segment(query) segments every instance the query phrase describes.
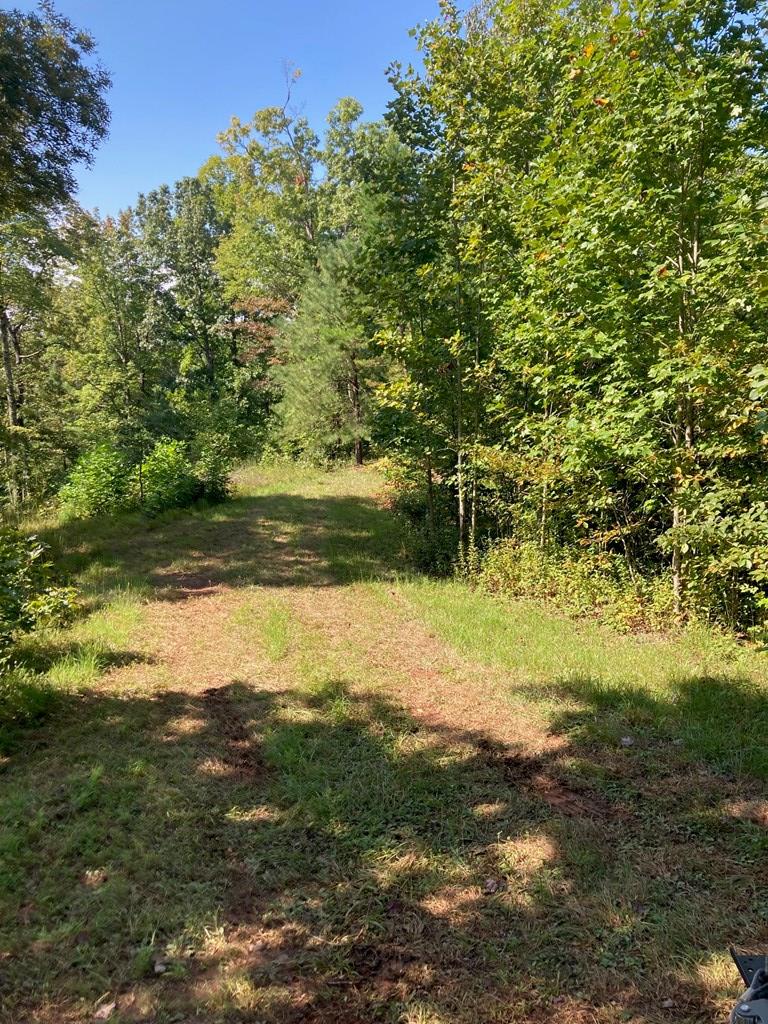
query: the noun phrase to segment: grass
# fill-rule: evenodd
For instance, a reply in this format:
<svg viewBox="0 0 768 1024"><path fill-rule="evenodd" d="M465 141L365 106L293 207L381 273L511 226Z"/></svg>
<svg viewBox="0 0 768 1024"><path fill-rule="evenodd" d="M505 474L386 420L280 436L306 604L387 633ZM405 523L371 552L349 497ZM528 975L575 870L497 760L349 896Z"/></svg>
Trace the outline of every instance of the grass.
<svg viewBox="0 0 768 1024"><path fill-rule="evenodd" d="M554 728L588 741L615 743L627 735L647 745L678 740L693 759L704 759L717 770L768 780L768 700L766 696L766 655L699 627L675 638L641 638L621 635L593 623L559 618L527 601L505 602L456 583L417 581L404 589L415 612L433 627L444 640L469 657L503 669L522 683L509 689L509 699L540 700L546 704Z"/></svg>
<svg viewBox="0 0 768 1024"><path fill-rule="evenodd" d="M730 941L762 948L768 941L762 881L768 857L765 792L766 676L764 657L705 634L663 639L628 637L554 616L532 604L499 601L458 584L411 577L402 562L396 526L376 500L376 472L323 474L294 466L245 469L233 502L145 521L136 517L48 528L48 534L85 593L83 616L71 630L31 637L15 692L26 680L42 694L38 712L15 730L0 781L0 1021L81 1024L101 1012L114 1022L386 1022L458 1024L546 1019L601 1022L723 1019L739 988L725 952Z"/></svg>

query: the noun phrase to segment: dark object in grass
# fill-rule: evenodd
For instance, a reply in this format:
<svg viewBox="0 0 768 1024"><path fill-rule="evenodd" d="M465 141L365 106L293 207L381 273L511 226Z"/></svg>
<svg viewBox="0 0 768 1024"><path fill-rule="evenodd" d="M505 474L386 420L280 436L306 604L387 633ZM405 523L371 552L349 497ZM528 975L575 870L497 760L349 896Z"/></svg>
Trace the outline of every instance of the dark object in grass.
<svg viewBox="0 0 768 1024"><path fill-rule="evenodd" d="M737 953L732 946L730 952L747 987L731 1015L731 1024L768 1024L768 955L753 955Z"/></svg>

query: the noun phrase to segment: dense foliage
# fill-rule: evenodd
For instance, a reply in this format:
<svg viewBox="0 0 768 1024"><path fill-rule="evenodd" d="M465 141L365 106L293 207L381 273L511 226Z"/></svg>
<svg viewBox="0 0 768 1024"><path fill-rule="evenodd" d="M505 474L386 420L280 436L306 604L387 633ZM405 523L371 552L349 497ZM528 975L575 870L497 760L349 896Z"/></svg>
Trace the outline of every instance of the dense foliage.
<svg viewBox="0 0 768 1024"><path fill-rule="evenodd" d="M18 635L29 631L40 623L58 623L67 619L74 609L75 595L71 588L63 586L56 581L51 563L47 559L45 546L34 537L28 537L8 529L0 529L0 668L6 663L10 655L13 640Z"/></svg>
<svg viewBox="0 0 768 1024"><path fill-rule="evenodd" d="M142 197L116 219L97 220L70 206L51 216L51 200L61 203L70 181L62 171L37 202L24 176L9 194L0 240L0 295L7 418L3 435L2 496L9 514L56 494L68 514L86 515L132 507L152 512L205 495L222 498L233 461L265 447L318 460L387 455L421 565L440 570L453 563L496 587L543 595L575 608L610 605L627 622L702 615L744 630L762 631L768 610L768 475L765 470L768 213L768 55L763 0L622 0L614 5L488 2L464 13L445 0L435 21L419 31L422 70L391 68L393 98L382 122L366 123L356 100L340 100L321 138L293 108L294 73L285 103L233 121L200 174ZM48 10L48 30L61 38L64 81L77 82L79 101L56 107L62 122L41 118L41 138L56 128L63 162L88 154L106 119L101 97L107 79L87 62L93 44ZM37 60L40 22L9 16L0 27L20 75Z"/></svg>

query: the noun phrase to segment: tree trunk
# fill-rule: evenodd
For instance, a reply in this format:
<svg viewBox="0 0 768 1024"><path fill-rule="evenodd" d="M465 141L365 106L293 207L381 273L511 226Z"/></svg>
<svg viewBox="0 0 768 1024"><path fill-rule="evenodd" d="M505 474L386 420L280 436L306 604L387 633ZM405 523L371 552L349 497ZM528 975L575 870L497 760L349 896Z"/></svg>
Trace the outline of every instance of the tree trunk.
<svg viewBox="0 0 768 1024"><path fill-rule="evenodd" d="M672 572L673 602L675 614L680 616L683 606L683 553L680 545L675 542L672 553ZM682 512L679 505L675 502L672 513L672 524L674 530L682 524Z"/></svg>
<svg viewBox="0 0 768 1024"><path fill-rule="evenodd" d="M14 362L12 350L10 326L6 309L0 309L0 335L2 339L2 351L3 365L6 381L6 399L8 423L10 428L16 428L19 424L19 414L14 371Z"/></svg>
<svg viewBox="0 0 768 1024"><path fill-rule="evenodd" d="M689 399L679 402L677 413L677 421L678 427L675 433L675 445L678 450L682 449L678 477L675 483L675 493L673 501L672 520L673 530L686 525L686 514L680 503L680 493L682 477L689 468L688 463L693 457L695 431L692 406ZM684 609L685 587L685 558L680 542L676 541L672 549L673 600L675 613L681 615Z"/></svg>
<svg viewBox="0 0 768 1024"><path fill-rule="evenodd" d="M465 495L464 462L462 449L459 447L457 458L457 490L458 512L459 548L461 558L463 559L465 552L466 520Z"/></svg>
<svg viewBox="0 0 768 1024"><path fill-rule="evenodd" d="M466 532L466 507L465 492L466 488L463 446L464 442L463 425L463 387L461 357L457 355L456 392L456 434L457 452L456 471L457 493L457 514L459 538L459 553L462 564L465 554Z"/></svg>
<svg viewBox="0 0 768 1024"><path fill-rule="evenodd" d="M548 520L548 485L545 479L542 488L541 513L540 517L539 545L542 550L545 548L547 542Z"/></svg>
<svg viewBox="0 0 768 1024"><path fill-rule="evenodd" d="M363 465L364 459L364 453L363 440L361 436L362 428L362 410L359 374L354 355L350 355L350 372L348 391L351 404L355 435L354 440L354 450L355 464L359 467Z"/></svg>
<svg viewBox="0 0 768 1024"><path fill-rule="evenodd" d="M203 348L205 368L206 375L210 386L213 390L216 381L214 357L209 337L206 331L203 343Z"/></svg>
<svg viewBox="0 0 768 1024"><path fill-rule="evenodd" d="M19 407L14 368L14 363L19 361L14 359L15 353L12 349L12 335L11 326L6 309L0 307L0 334L2 349L2 357L6 388L6 398L7 420L11 434L20 424ZM11 437L11 447L5 454L8 494L11 506L17 509L24 499L24 488L19 478L17 458L13 453L16 438Z"/></svg>
<svg viewBox="0 0 768 1024"><path fill-rule="evenodd" d="M430 538L434 539L436 532L435 503L434 492L434 481L431 455L427 455L426 475L427 491L427 500L428 526Z"/></svg>
<svg viewBox="0 0 768 1024"><path fill-rule="evenodd" d="M673 437L673 442L679 456L674 485L672 521L674 529L686 526L687 514L679 502L684 477L692 470L694 442L694 413L690 395L686 394L678 399ZM699 219L695 208L690 216L685 208L690 201L688 185L684 180L681 187L682 204L678 232L677 271L681 278L688 272L693 278L697 274L700 255ZM695 312L692 308L690 290L684 289L680 292L677 316L677 327L679 355L688 354L691 346L691 336L695 323ZM679 615L684 611L686 582L685 577L685 554L680 543L677 539L672 552L673 600L675 613Z"/></svg>

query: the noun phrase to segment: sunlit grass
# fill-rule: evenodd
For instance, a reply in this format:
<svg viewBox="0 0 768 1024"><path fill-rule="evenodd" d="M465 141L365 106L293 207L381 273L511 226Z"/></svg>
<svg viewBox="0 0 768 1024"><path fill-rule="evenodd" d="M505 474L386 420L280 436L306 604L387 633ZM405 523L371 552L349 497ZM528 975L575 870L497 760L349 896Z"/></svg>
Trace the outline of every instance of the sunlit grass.
<svg viewBox="0 0 768 1024"><path fill-rule="evenodd" d="M284 658L289 651L293 632L292 616L290 610L283 605L274 602L267 609L262 628L262 636L266 654L273 661L278 661Z"/></svg>
<svg viewBox="0 0 768 1024"><path fill-rule="evenodd" d="M681 745L680 754L703 759L712 766L768 779L768 693L765 655L700 626L671 637L622 635L598 624L561 617L530 602L500 600L459 582L410 581L400 588L412 611L444 640L466 657L509 672L508 699L540 703L554 725L587 741L614 744L667 740Z"/></svg>
<svg viewBox="0 0 768 1024"><path fill-rule="evenodd" d="M4 763L0 803L0 953L7 1020L89 1023L100 1005L117 1002L112 1021L151 1019L163 1024L201 1017L215 1024L309 1020L401 1021L418 1024L522 1024L532 1019L659 1022L670 1017L662 1002L673 993L677 1021L693 1021L725 1006L738 984L723 952L733 937L736 892L739 937L764 934L760 886L768 845L764 828L740 809L743 802L760 809L766 774L764 657L703 631L667 638L625 636L521 602L504 603L456 582L409 577L390 517L371 500L382 484L376 473L346 469L334 474L285 464L243 468L232 502L144 521L139 517L56 528L57 541L84 594L83 614L71 629L32 636L23 651L39 712L19 730ZM438 675L449 698L482 682L496 702L478 706L472 728L446 704L430 717ZM493 740L497 716L529 715L541 732L536 752ZM413 645L414 658L401 657L400 643Z"/></svg>

